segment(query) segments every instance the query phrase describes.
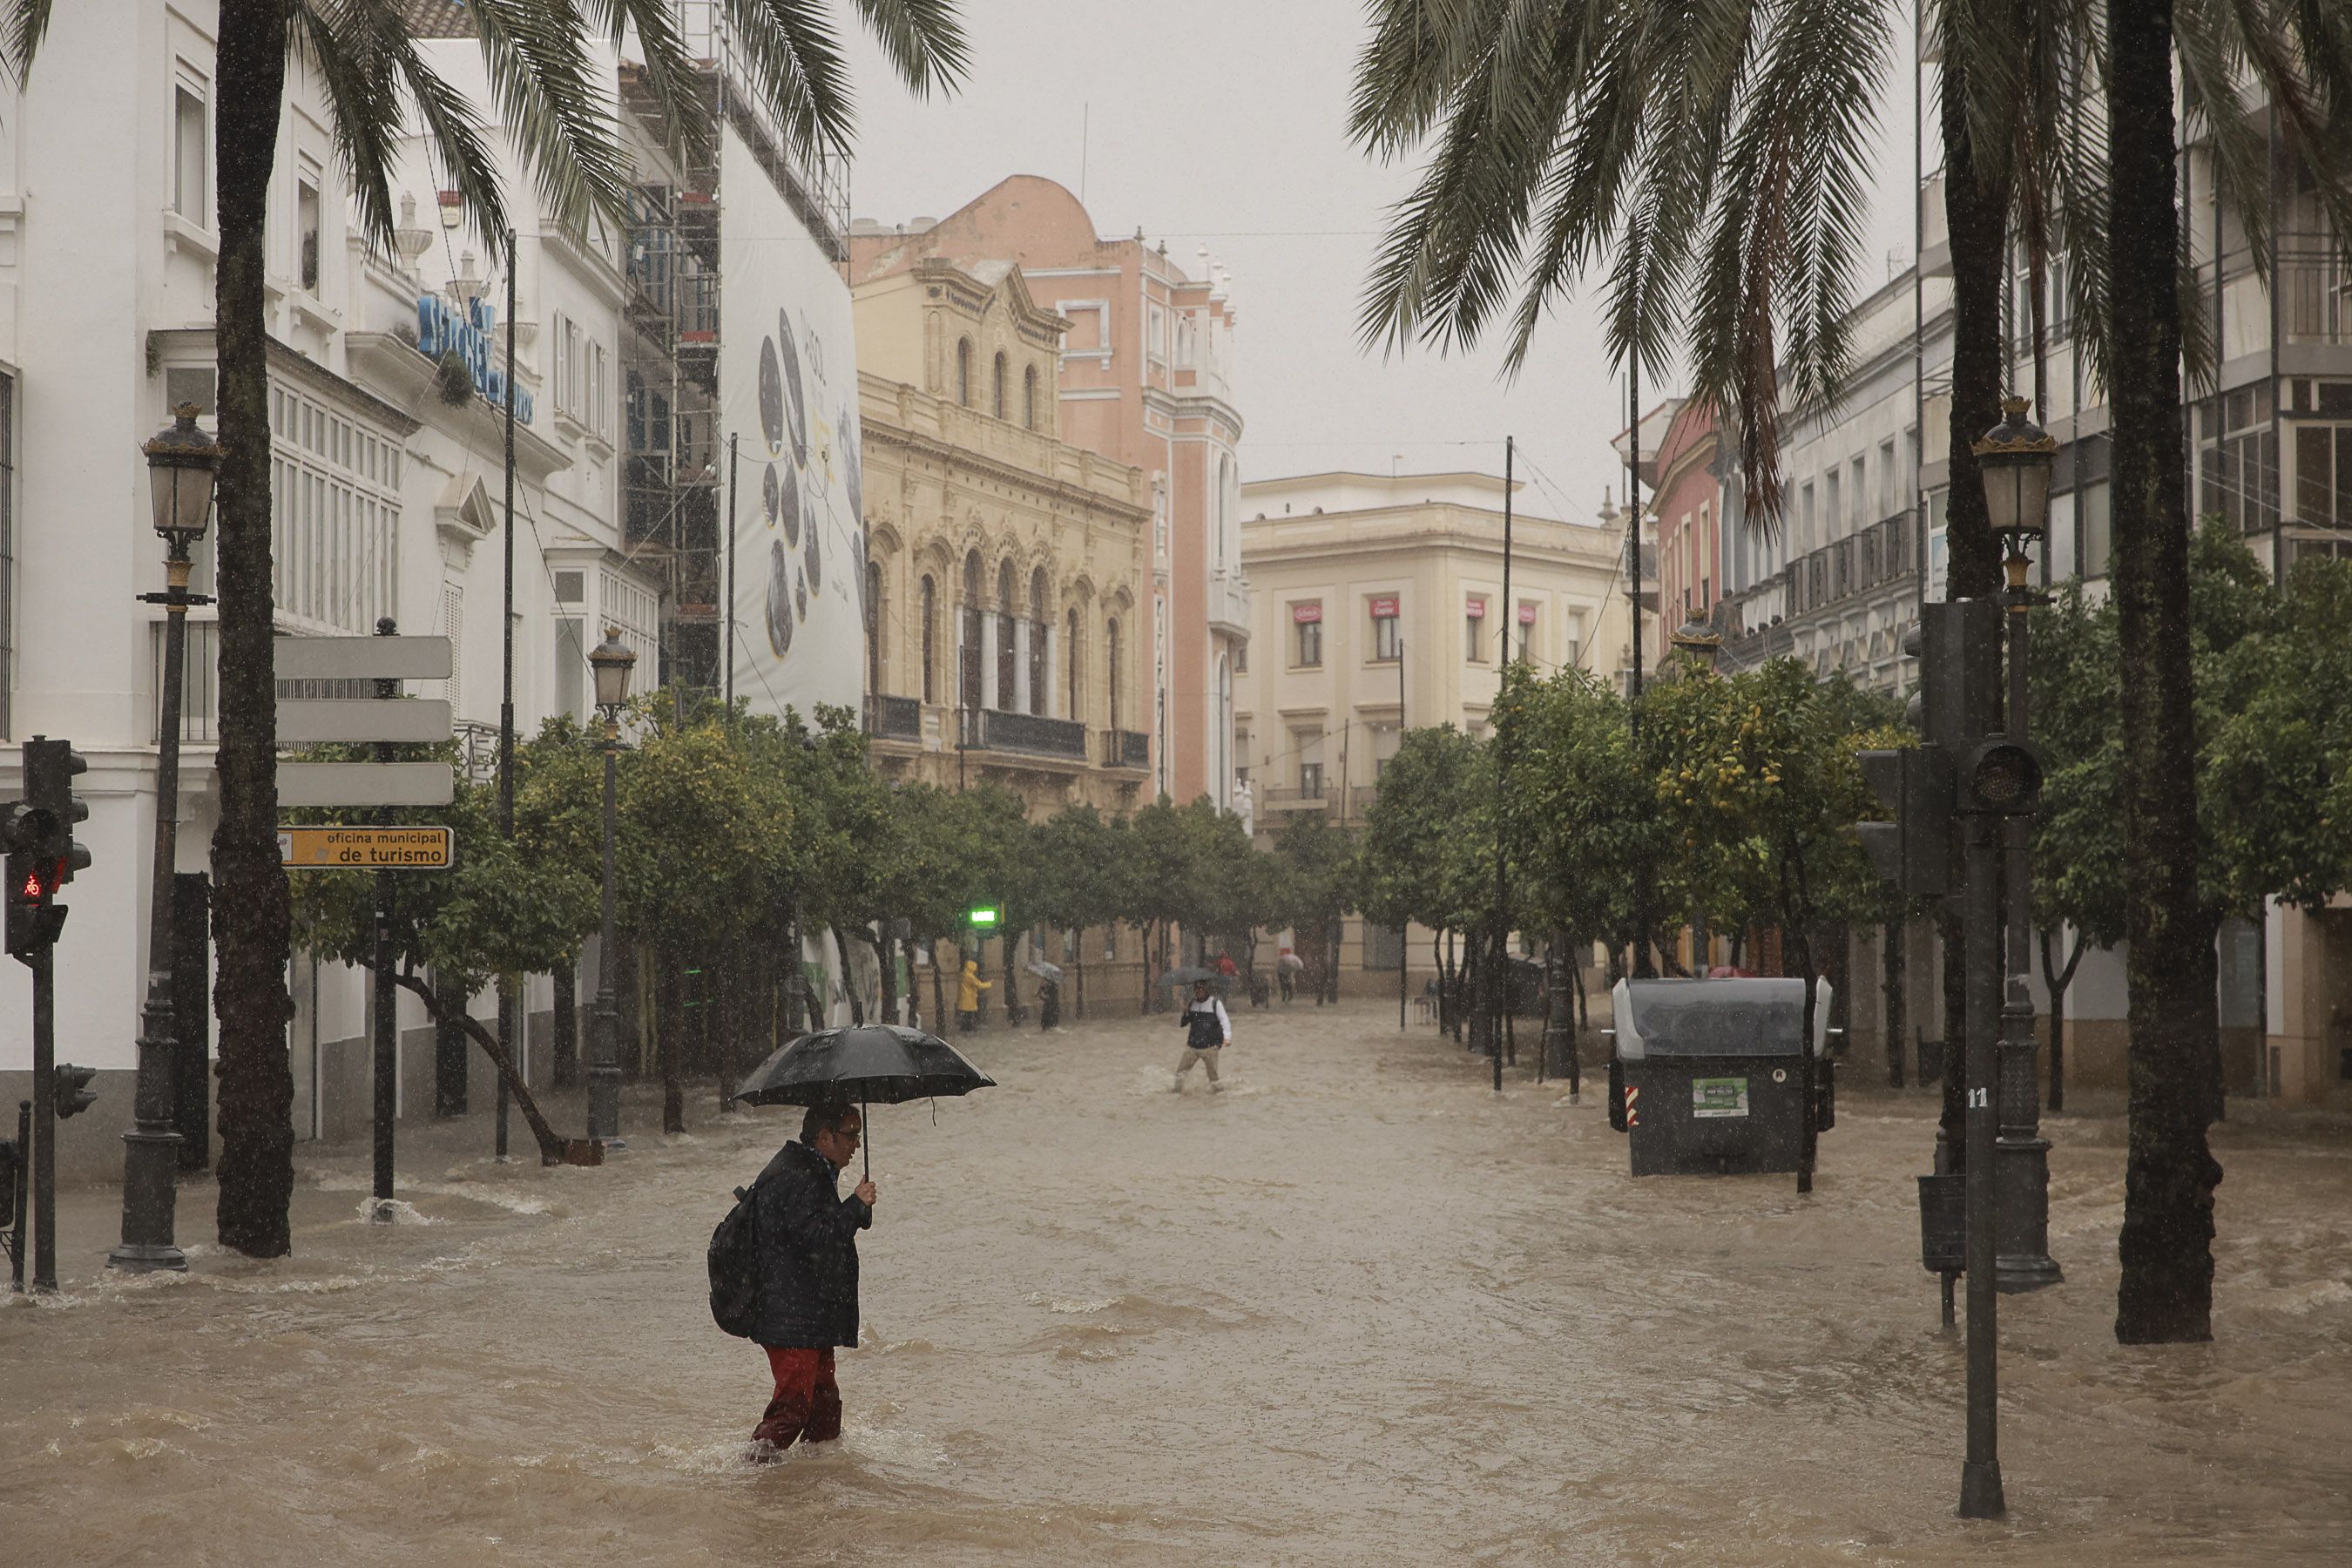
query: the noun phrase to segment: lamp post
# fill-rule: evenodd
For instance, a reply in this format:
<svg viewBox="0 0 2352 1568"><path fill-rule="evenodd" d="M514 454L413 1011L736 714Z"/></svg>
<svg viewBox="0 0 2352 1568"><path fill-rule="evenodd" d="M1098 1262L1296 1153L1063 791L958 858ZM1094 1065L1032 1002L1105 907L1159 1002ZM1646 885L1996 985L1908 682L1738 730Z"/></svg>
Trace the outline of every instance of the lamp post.
<svg viewBox="0 0 2352 1568"><path fill-rule="evenodd" d="M1721 647L1721 634L1706 622L1692 616L1669 635L1669 644L1692 670L1710 677L1716 672ZM1693 905L1693 966L1696 978L1706 979L1711 967L1711 933L1703 905Z"/></svg>
<svg viewBox="0 0 2352 1568"><path fill-rule="evenodd" d="M614 967L615 944L614 879L617 757L623 747L619 738L619 710L625 702L636 653L620 639L619 627L607 626L605 639L587 655L593 672L596 704L603 717L604 789L603 808L601 919L597 994L593 1010L589 1070L588 1137L610 1152L626 1148L619 1129L619 1050L614 994Z"/></svg>
<svg viewBox="0 0 2352 1568"><path fill-rule="evenodd" d="M134 1272L186 1268L185 1258L173 1240L179 1134L173 1125L173 1070L177 1044L172 988L173 878L176 867L176 814L187 608L212 601L189 591L193 551L207 528L222 451L216 440L196 426L197 406L185 402L174 408L174 423L145 444L153 526L165 545L166 590L139 596L166 611L164 661L159 701L159 750L146 991L138 1045L133 1129L126 1133L121 1240L109 1255L109 1266Z"/></svg>
<svg viewBox="0 0 2352 1568"><path fill-rule="evenodd" d="M2003 994L1997 1058L1998 1135L1994 1160L1998 1231L1996 1274L2000 1290L2020 1293L2060 1282L2063 1272L2048 1253L2048 1141L2039 1135L2038 1049L2028 984L2031 910L2031 820L2015 814L2003 820L2006 932ZM1982 473L1990 530L2002 541L2007 584L2000 596L2007 622L2006 731L2012 742L2028 739L2027 667L2029 610L2045 600L2028 586L2029 549L2046 531L2050 478L2058 442L2029 417L2030 400L2013 395L2004 399L2004 419L1972 446Z"/></svg>

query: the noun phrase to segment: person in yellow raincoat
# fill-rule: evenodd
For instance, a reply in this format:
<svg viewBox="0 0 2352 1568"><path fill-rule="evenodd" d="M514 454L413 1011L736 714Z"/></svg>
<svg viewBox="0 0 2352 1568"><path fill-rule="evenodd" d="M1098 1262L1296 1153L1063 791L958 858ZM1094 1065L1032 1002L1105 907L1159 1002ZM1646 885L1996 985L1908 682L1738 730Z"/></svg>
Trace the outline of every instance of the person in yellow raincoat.
<svg viewBox="0 0 2352 1568"><path fill-rule="evenodd" d="M959 980L958 1001L958 1025L960 1032L971 1033L975 1028L982 992L992 988L992 983L981 980L976 961L965 960Z"/></svg>

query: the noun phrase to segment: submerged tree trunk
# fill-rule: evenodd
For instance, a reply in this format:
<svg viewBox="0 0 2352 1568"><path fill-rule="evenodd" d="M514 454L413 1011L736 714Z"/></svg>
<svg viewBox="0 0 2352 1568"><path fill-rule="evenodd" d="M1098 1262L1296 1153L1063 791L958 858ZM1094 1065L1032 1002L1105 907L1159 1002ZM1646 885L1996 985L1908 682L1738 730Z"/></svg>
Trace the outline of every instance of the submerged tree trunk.
<svg viewBox="0 0 2352 1568"><path fill-rule="evenodd" d="M2186 511L2179 377L2181 344L2172 47L2173 0L2109 0L2107 10L2111 299L2110 398L2113 426L2113 580L2119 613L2123 835L2134 851L2124 859L2128 1003L2128 1144L2116 1336L2126 1344L2210 1340L2214 1190L2222 1177L2206 1137L2220 1093L2215 921L2198 909L2199 855Z"/></svg>
<svg viewBox="0 0 2352 1568"><path fill-rule="evenodd" d="M896 939L886 934L869 939L877 952L880 977L882 1016L884 1023L903 1024L899 1007L899 997L895 963L898 943Z"/></svg>
<svg viewBox="0 0 2352 1568"><path fill-rule="evenodd" d="M551 972L552 993L552 1087L560 1091L577 1088L579 1076L577 1010L577 972L575 964L568 959L554 965Z"/></svg>
<svg viewBox="0 0 2352 1568"><path fill-rule="evenodd" d="M1904 1040L1906 1026L1905 948L1906 937L1906 922L1899 916L1882 925L1883 1026L1889 1086L1899 1089L1906 1082Z"/></svg>
<svg viewBox="0 0 2352 1568"><path fill-rule="evenodd" d="M660 946L661 974L656 989L658 1014L656 1022L660 1075L663 1090L663 1131L667 1134L684 1133L681 1058L688 1022L684 994L683 959L668 942Z"/></svg>
<svg viewBox="0 0 2352 1568"><path fill-rule="evenodd" d="M279 1257L290 1252L293 1082L286 1033L293 1008L284 980L289 952L290 894L277 845L269 416L265 295L267 212L285 81L289 7L281 0L222 0L218 14L215 150L219 247L215 286L218 431L222 450L217 483L219 822L212 844L217 976L213 995L219 1023L216 1237L220 1244L254 1258Z"/></svg>
<svg viewBox="0 0 2352 1568"><path fill-rule="evenodd" d="M944 998L944 982L938 942L934 940L930 947L930 971L933 1003L931 1025L933 1033L942 1033L949 1026L950 1016Z"/></svg>
<svg viewBox="0 0 2352 1568"><path fill-rule="evenodd" d="M2053 1113L2063 1110L2065 996L2087 944L2084 936L2076 933L2063 968L2053 968L2050 931L2039 932L2041 965L2051 1001L2047 1107Z"/></svg>
<svg viewBox="0 0 2352 1568"><path fill-rule="evenodd" d="M844 990L847 997L853 1026L863 1026L866 1021L861 988L856 977L847 938L837 923L832 929L835 951L842 968Z"/></svg>
<svg viewBox="0 0 2352 1568"><path fill-rule="evenodd" d="M565 1141L552 1130L494 1034L467 1013L461 996L453 1005L448 997L412 973L396 973L394 982L421 998L436 1026L457 1028L473 1039L489 1058L524 1116L539 1146L543 1165L562 1163Z"/></svg>

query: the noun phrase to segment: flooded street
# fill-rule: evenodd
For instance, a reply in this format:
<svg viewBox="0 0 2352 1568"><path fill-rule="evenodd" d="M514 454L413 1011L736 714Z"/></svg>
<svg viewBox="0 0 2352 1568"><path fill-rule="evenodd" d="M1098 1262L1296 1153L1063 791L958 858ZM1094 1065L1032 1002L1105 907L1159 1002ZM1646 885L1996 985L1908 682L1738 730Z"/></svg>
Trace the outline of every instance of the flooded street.
<svg viewBox="0 0 2352 1568"><path fill-rule="evenodd" d="M701 1252L727 1199L799 1121L781 1109L723 1118L698 1094L685 1139L650 1137L652 1101L627 1102L631 1150L604 1171L490 1163L487 1121L402 1133L409 1224L365 1226L366 1149L300 1150L294 1258L260 1265L198 1247L188 1277L106 1278L111 1194L68 1197L62 1300L0 1308L0 1535L7 1562L877 1563L2340 1563L2352 1526L2352 1138L2340 1123L2236 1121L2216 1131L2223 1163L2215 1345L2126 1351L2110 1335L2124 1167L2119 1119L2053 1118L2053 1246L2068 1282L2004 1305L2002 1450L2011 1519L1967 1527L1954 1518L1962 1438L1960 1342L1938 1333L1935 1281L1919 1269L1912 1175L1928 1165L1930 1099L1845 1092L1811 1200L1784 1177L1632 1180L1600 1100L1517 1079L1499 1100L1461 1051L1374 1004L1238 1015L1226 1094L1167 1090L1180 1037L1164 1020L979 1036L971 1055L1003 1087L953 1102L874 1110L877 1221L862 1240L866 1343L841 1357L846 1438L763 1469L740 1458L768 1391L761 1352L710 1325ZM181 1238L210 1243L210 1185L184 1195Z"/></svg>

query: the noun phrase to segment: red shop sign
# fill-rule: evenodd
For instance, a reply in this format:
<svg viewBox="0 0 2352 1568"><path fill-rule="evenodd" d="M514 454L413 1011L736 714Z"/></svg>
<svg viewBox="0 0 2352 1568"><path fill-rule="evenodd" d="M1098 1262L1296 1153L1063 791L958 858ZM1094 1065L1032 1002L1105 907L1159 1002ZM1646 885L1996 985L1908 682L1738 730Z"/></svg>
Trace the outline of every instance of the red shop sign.
<svg viewBox="0 0 2352 1568"><path fill-rule="evenodd" d="M1370 616L1375 619L1396 618L1400 614L1398 595L1373 597L1370 602Z"/></svg>
<svg viewBox="0 0 2352 1568"><path fill-rule="evenodd" d="M1533 625L1537 619L1537 606L1532 604L1523 603L1518 605L1517 618L1520 625Z"/></svg>
<svg viewBox="0 0 2352 1568"><path fill-rule="evenodd" d="M1472 619L1483 619L1486 614L1486 605L1484 599L1474 598L1467 601L1465 606L1465 617Z"/></svg>
<svg viewBox="0 0 2352 1568"><path fill-rule="evenodd" d="M1295 624L1305 624L1318 623L1323 616L1320 601L1293 604L1292 616Z"/></svg>

